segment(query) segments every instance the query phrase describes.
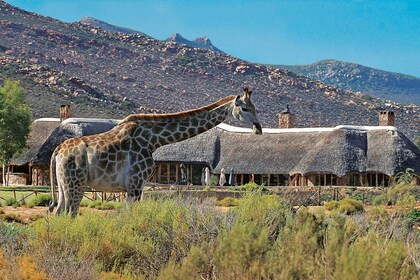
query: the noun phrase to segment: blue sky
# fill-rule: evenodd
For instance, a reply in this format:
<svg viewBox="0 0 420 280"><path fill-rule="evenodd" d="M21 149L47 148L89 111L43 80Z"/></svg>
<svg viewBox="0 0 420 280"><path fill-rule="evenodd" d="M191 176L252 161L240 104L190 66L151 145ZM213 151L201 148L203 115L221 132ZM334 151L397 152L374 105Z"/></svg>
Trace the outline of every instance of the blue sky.
<svg viewBox="0 0 420 280"><path fill-rule="evenodd" d="M420 0L403 1L389 0L289 0L262 0L256 1L222 0L204 1L170 0L141 1L132 0L7 0L7 2L27 10L68 22L74 22L85 16L95 17L113 24L138 30L158 39L165 39L174 33L180 33L183 37L192 40L200 36L208 36L216 47L232 55L252 62L289 65L308 64L324 59L334 59L356 63L388 71L396 72L420 77Z"/></svg>

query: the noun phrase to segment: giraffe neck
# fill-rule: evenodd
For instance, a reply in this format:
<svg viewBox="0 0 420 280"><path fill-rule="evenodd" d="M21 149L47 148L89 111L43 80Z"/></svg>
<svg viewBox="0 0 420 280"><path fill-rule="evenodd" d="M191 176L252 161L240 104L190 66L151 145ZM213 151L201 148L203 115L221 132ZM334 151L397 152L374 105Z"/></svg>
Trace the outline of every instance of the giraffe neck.
<svg viewBox="0 0 420 280"><path fill-rule="evenodd" d="M130 121L136 123L139 138L147 141L153 151L161 146L177 142L190 138L206 131L216 126L225 120L232 112L234 105L235 96L230 96L216 102L201 108L194 110L173 114L145 115L132 115L123 120L122 123Z"/></svg>

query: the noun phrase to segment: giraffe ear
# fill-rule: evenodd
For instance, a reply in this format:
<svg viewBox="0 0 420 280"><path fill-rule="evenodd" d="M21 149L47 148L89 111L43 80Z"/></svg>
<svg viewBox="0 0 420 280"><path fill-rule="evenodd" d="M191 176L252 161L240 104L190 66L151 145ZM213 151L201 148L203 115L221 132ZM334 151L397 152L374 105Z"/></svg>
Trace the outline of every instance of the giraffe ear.
<svg viewBox="0 0 420 280"><path fill-rule="evenodd" d="M240 97L238 94L235 99L235 105L238 106L240 105Z"/></svg>
<svg viewBox="0 0 420 280"><path fill-rule="evenodd" d="M246 86L244 89L244 101L248 102L250 99L252 92L253 91L250 91Z"/></svg>

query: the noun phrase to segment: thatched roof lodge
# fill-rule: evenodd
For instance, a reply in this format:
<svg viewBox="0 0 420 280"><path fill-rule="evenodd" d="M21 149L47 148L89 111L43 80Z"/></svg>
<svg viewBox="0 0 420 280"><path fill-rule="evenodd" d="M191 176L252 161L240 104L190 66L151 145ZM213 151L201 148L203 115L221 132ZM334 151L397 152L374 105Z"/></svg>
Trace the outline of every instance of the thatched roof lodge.
<svg viewBox="0 0 420 280"><path fill-rule="evenodd" d="M27 142L28 148L25 152L12 160L11 164L12 172L9 185L49 185L49 165L51 156L55 148L61 143L70 138L96 134L107 131L114 127L118 122L117 120L105 119L69 118L63 121L59 118L42 118L34 121L31 126L29 137Z"/></svg>
<svg viewBox="0 0 420 280"><path fill-rule="evenodd" d="M172 162L185 162L186 157L196 162L203 161L212 168L214 173L219 174L223 168L228 172L233 168L238 184L253 181L270 185L359 185L370 186L386 185L397 173L405 171L408 167L414 169L416 174L420 175L420 151L412 142L394 127L390 126L339 126L331 128L315 128L263 129L263 135L252 134L251 130L221 124L216 128L194 138L168 146L161 147L155 154L155 159L161 162L168 161L168 153ZM189 157L190 151L194 151L194 155ZM207 138L208 143L203 145Z"/></svg>
<svg viewBox="0 0 420 280"><path fill-rule="evenodd" d="M256 135L249 129L235 127L223 124L196 137L177 143L161 147L153 155L157 164L157 168L153 180L160 183L177 183L200 184L203 167L209 167L216 176L224 169L228 173L233 170L236 183L241 184L253 181L270 185L292 185L297 186L328 185L387 186L397 174L411 168L420 176L420 150L394 126L340 126L329 128L271 128L263 129L263 135ZM48 166L52 152L58 144L69 138L95 134L109 130L117 124L119 120L89 119L68 118L60 123L60 119L39 119L32 124L28 151L13 161L14 172L18 174L27 174L26 183L34 185L45 185L49 182Z"/></svg>

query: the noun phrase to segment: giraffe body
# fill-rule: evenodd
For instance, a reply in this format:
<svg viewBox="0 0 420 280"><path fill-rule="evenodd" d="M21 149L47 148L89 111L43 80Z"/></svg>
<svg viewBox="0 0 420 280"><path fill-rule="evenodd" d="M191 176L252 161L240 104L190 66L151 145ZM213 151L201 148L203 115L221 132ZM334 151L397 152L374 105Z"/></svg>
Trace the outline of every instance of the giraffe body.
<svg viewBox="0 0 420 280"><path fill-rule="evenodd" d="M251 92L245 89L245 94L242 98L230 96L198 109L174 114L150 115L141 114L128 116L111 130L100 134L69 139L58 146L53 153L50 166L53 197L55 184L58 186L58 200L56 213L67 212L76 215L86 187L90 187L99 191L111 192L127 191L127 201L132 202L140 199L144 183L154 170L154 162L152 154L158 147L190 138L208 130L222 122L230 115L253 126L255 133L261 134L261 127L255 114L255 109L250 100Z"/></svg>

